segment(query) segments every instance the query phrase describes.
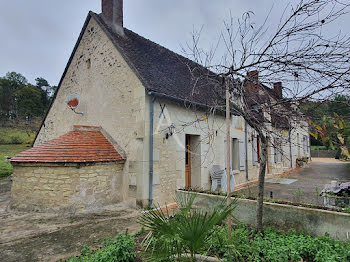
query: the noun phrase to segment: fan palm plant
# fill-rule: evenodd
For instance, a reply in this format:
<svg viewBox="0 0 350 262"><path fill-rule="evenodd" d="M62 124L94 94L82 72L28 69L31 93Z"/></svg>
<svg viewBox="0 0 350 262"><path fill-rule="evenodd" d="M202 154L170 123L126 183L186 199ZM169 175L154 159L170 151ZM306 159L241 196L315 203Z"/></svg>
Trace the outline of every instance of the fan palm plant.
<svg viewBox="0 0 350 262"><path fill-rule="evenodd" d="M172 217L167 209L163 212L161 208L155 209L151 209L145 212L139 220L140 224L150 231L143 241L143 246L145 253L151 261L164 261L186 259L195 260L195 254L199 253L204 245L205 241L210 237L213 232L215 225L221 224L227 217L231 215L236 206L236 201L232 201L229 206L224 198L221 203L206 211L194 208L193 203L198 194L188 193L182 198L177 197L176 201L179 206ZM184 253L189 253L191 257L183 258Z"/></svg>

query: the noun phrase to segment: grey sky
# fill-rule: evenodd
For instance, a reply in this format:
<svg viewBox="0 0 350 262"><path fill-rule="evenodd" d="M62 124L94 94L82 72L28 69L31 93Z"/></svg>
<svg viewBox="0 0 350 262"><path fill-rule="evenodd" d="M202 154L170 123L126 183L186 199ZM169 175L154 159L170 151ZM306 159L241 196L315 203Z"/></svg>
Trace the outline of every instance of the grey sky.
<svg viewBox="0 0 350 262"><path fill-rule="evenodd" d="M0 77L9 71L21 72L32 83L36 77L45 77L51 85L57 85L59 80L80 32L82 26L89 10L99 13L101 12L101 0L62 0L58 1L48 0L0 0ZM202 41L207 44L215 42L222 28L223 20L229 17L231 12L236 19L248 10L254 11L257 23L263 21L273 5L271 16L272 24L277 22L285 5L289 1L285 0L180 0L173 1L159 0L124 0L124 26L143 36L176 52L181 53L180 45L190 41L192 29L204 26ZM350 20L347 16L341 23L336 25L337 29L343 28L347 31Z"/></svg>

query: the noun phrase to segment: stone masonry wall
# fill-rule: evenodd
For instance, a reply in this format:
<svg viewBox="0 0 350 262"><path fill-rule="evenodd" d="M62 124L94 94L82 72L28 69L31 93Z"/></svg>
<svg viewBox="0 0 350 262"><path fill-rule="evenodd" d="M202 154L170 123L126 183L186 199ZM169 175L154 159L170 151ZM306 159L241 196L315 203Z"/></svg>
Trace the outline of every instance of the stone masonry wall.
<svg viewBox="0 0 350 262"><path fill-rule="evenodd" d="M60 136L72 130L74 125L101 126L123 150L127 157L124 169L124 176L131 180L130 184L134 187L130 199L146 199L148 194L143 185L148 185L148 174L144 169L144 144L145 132L144 128L145 94L145 89L133 71L95 20L91 18L62 82L55 99L35 142L35 146ZM79 95L79 104L75 112L83 112L83 115L74 113L67 105L66 98L73 94ZM126 194L131 193L126 188Z"/></svg>
<svg viewBox="0 0 350 262"><path fill-rule="evenodd" d="M34 165L22 164L18 164L14 166L13 182L11 192L12 197L11 202L11 207L16 209L41 211L44 210L56 210L65 209L73 211L89 208L95 208L107 204L115 203L121 200L121 194L123 185L124 185L122 172L123 168L123 163L103 163L80 166L65 166L61 164L38 164Z"/></svg>

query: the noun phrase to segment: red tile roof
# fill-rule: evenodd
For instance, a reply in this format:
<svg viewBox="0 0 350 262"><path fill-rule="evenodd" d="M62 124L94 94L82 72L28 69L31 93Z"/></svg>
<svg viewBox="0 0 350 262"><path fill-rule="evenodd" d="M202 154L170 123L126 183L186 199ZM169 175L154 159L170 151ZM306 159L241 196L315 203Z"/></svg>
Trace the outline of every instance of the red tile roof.
<svg viewBox="0 0 350 262"><path fill-rule="evenodd" d="M124 160L121 154L119 154L113 146L100 131L99 127L78 126L74 126L76 130L49 141L41 145L34 147L19 154L11 158L10 162L26 162L49 163L71 163L94 162L103 162Z"/></svg>

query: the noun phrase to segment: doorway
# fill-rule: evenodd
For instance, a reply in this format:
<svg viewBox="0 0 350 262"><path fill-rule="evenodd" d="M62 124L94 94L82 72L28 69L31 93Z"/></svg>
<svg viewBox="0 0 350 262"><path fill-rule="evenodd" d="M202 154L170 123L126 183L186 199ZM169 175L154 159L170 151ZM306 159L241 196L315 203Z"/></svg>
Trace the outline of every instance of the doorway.
<svg viewBox="0 0 350 262"><path fill-rule="evenodd" d="M187 188L194 187L198 188L201 187L201 144L200 135L186 135L185 142L186 146L185 155L185 187Z"/></svg>
<svg viewBox="0 0 350 262"><path fill-rule="evenodd" d="M191 186L191 137L190 135L186 135L185 142L185 186L186 188L190 188Z"/></svg>

